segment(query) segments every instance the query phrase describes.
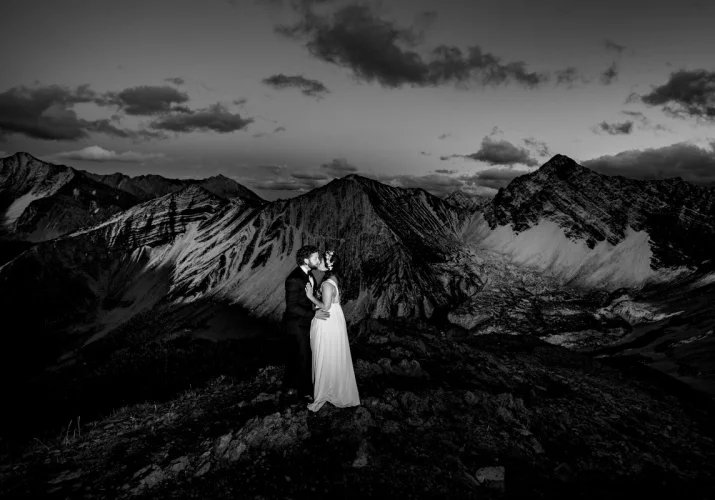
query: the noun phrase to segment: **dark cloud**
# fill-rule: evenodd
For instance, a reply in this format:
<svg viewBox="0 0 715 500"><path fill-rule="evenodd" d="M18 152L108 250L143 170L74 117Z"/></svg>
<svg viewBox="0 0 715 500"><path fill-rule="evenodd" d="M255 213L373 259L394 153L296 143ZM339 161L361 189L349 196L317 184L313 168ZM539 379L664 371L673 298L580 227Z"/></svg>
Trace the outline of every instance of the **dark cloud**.
<svg viewBox="0 0 715 500"><path fill-rule="evenodd" d="M552 156L547 144L543 141L539 141L533 138L525 138L524 142L527 146L535 150L538 155L543 157L546 156Z"/></svg>
<svg viewBox="0 0 715 500"><path fill-rule="evenodd" d="M564 69L555 71L556 85L563 85L569 88L573 87L576 82L587 83L589 80L583 75L574 67L569 67Z"/></svg>
<svg viewBox="0 0 715 500"><path fill-rule="evenodd" d="M241 99L236 99L232 101L233 104L238 106L242 106L246 104L247 100L246 98L239 98Z"/></svg>
<svg viewBox="0 0 715 500"><path fill-rule="evenodd" d="M476 46L469 47L464 53L460 48L443 45L435 46L427 60L415 51L401 48L405 45L412 47L421 40L414 27L400 29L393 21L378 18L367 4L350 4L339 9L331 16L321 16L316 13L304 2L297 5L302 18L297 24L290 26L280 25L275 28L277 32L294 39L307 40L306 46L313 56L324 61L350 69L358 80L376 82L385 87L396 88L408 85L425 87L452 83L462 87L469 82L495 86L514 82L530 88L540 85L548 80L548 75L527 71L525 62L506 62Z"/></svg>
<svg viewBox="0 0 715 500"><path fill-rule="evenodd" d="M480 186L497 190L506 186L515 178L529 173L529 171L520 170L509 168L492 168L475 173L477 174L461 176L458 179L463 182L465 186L470 187Z"/></svg>
<svg viewBox="0 0 715 500"><path fill-rule="evenodd" d="M169 86L153 86L143 85L125 89L119 92L110 92L104 95L104 104L117 106L128 115L141 116L147 116L160 115L172 112L191 112L184 106L179 105L188 102L189 98L187 94Z"/></svg>
<svg viewBox="0 0 715 500"><path fill-rule="evenodd" d="M259 181L250 183L251 187L255 189L265 190L286 191L307 191L313 188L312 184L303 182L296 180L270 180L266 181Z"/></svg>
<svg viewBox="0 0 715 500"><path fill-rule="evenodd" d="M160 117L153 121L149 126L154 129L176 132L210 131L221 133L228 133L242 130L255 120L251 118L243 118L237 113L230 113L223 104L218 103L204 109L193 111L187 113L181 112L170 114Z"/></svg>
<svg viewBox="0 0 715 500"><path fill-rule="evenodd" d="M289 76L281 74L277 74L262 80L264 84L271 86L277 89L294 88L300 89L303 94L312 97L316 97L320 98L330 92L321 81L308 79L300 75Z"/></svg>
<svg viewBox="0 0 715 500"><path fill-rule="evenodd" d="M619 72L617 63L615 61L600 75L600 81L605 85L609 85L617 79Z"/></svg>
<svg viewBox="0 0 715 500"><path fill-rule="evenodd" d="M250 186L256 189L271 190L305 192L324 185L334 179L342 177L359 171L358 167L351 164L345 159L335 159L330 162L317 166L309 168L296 170L291 170L286 166L265 166L261 168L266 172L270 174L273 178L265 181L249 181Z"/></svg>
<svg viewBox="0 0 715 500"><path fill-rule="evenodd" d="M158 140L167 138L166 134L160 132L148 130L139 130L121 129L111 124L111 120L107 119L100 119L89 122L86 122L86 130L94 132L103 133L111 136L139 141L148 140Z"/></svg>
<svg viewBox="0 0 715 500"><path fill-rule="evenodd" d="M293 178L298 179L303 181L308 180L313 181L328 180L332 177L325 172L307 170L303 171L292 172L291 175Z"/></svg>
<svg viewBox="0 0 715 500"><path fill-rule="evenodd" d="M283 126L279 126L274 129L273 133L277 133L279 132L286 131L286 128Z"/></svg>
<svg viewBox="0 0 715 500"><path fill-rule="evenodd" d="M426 151L421 151L420 154L423 155L427 156L431 156L431 153L425 152Z"/></svg>
<svg viewBox="0 0 715 500"><path fill-rule="evenodd" d="M451 134L449 133L444 133L440 135L439 134L438 139L443 140L449 137L451 137Z"/></svg>
<svg viewBox="0 0 715 500"><path fill-rule="evenodd" d="M319 167L327 173L336 177L340 177L354 173L358 172L359 168L349 163L348 163L346 159L334 159L329 163L323 164Z"/></svg>
<svg viewBox="0 0 715 500"><path fill-rule="evenodd" d="M612 123L610 124L604 121L599 124L592 129L595 133L599 133L600 131L604 131L611 135L626 135L631 133L633 129L633 121L629 120L621 123Z"/></svg>
<svg viewBox="0 0 715 500"><path fill-rule="evenodd" d="M638 128L642 130L670 131L669 128L661 124L653 124L651 120L646 117L642 112L634 111L621 111L622 115L623 114L630 117L638 123Z"/></svg>
<svg viewBox="0 0 715 500"><path fill-rule="evenodd" d="M438 169L434 171L437 173L449 175L454 174L458 172L457 170Z"/></svg>
<svg viewBox="0 0 715 500"><path fill-rule="evenodd" d="M603 43L606 49L617 53L620 54L626 49L626 46L622 45L619 44L609 39L605 39Z"/></svg>
<svg viewBox="0 0 715 500"><path fill-rule="evenodd" d="M166 78L165 81L167 81L176 85L182 85L186 82L185 81L183 78L179 77L173 77L169 78Z"/></svg>
<svg viewBox="0 0 715 500"><path fill-rule="evenodd" d="M263 137L269 134L265 132L259 132L252 134L253 139L254 138L258 138Z"/></svg>
<svg viewBox="0 0 715 500"><path fill-rule="evenodd" d="M481 148L475 153L467 155L451 155L454 157L460 157L474 160L484 162L491 165L506 165L523 164L529 166L534 166L538 165L538 161L532 157L530 152L526 149L518 147L506 140L497 140L490 137L484 137L481 144ZM442 160L450 157L441 157Z"/></svg>
<svg viewBox="0 0 715 500"><path fill-rule="evenodd" d="M160 134L150 131L134 131L120 128L110 124L111 119L90 120L80 119L72 108L77 103L93 103L101 105L105 103L104 97L91 90L88 85L81 85L74 89L57 85L50 85L33 88L23 87L14 87L0 94L0 136L12 134L20 134L31 138L43 140L61 140L74 141L87 138L89 132L103 133L112 136L137 140L161 138Z"/></svg>
<svg viewBox="0 0 715 500"><path fill-rule="evenodd" d="M685 180L696 184L715 185L715 141L712 141L709 148L702 148L689 143L677 143L667 147L625 151L612 156L604 156L583 162L584 166L605 174L622 176L637 179L663 179L675 177L681 177Z"/></svg>
<svg viewBox="0 0 715 500"><path fill-rule="evenodd" d="M653 89L650 93L640 97L642 102L651 106L661 106L662 110L671 116L679 118L695 118L710 121L715 121L715 71L701 70L682 70L672 73L666 83Z"/></svg>
<svg viewBox="0 0 715 500"><path fill-rule="evenodd" d="M441 174L429 174L420 176L410 175L377 175L366 173L365 176L370 177L390 186L407 189L423 189L437 196L442 197L463 186L463 182L461 180Z"/></svg>

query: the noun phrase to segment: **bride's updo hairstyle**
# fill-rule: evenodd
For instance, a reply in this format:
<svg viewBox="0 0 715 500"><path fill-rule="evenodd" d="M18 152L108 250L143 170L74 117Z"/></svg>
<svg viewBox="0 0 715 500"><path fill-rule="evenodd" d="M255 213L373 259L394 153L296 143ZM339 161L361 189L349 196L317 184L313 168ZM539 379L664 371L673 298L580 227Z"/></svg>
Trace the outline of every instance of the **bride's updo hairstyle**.
<svg viewBox="0 0 715 500"><path fill-rule="evenodd" d="M341 261L340 257L331 250L327 250L323 255L323 256L327 270L323 279L327 279L334 276L340 281L341 277Z"/></svg>

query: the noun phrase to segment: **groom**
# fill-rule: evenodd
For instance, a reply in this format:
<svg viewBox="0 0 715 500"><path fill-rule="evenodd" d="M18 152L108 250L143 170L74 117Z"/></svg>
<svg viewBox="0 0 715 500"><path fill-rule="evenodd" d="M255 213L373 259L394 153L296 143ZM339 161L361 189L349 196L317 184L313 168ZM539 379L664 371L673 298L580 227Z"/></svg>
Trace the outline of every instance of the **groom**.
<svg viewBox="0 0 715 500"><path fill-rule="evenodd" d="M329 317L329 313L321 310L313 310L313 305L306 295L306 285L309 281L315 290L316 283L311 271L319 266L319 249L309 244L298 249L296 256L297 267L289 274L285 281L285 290L286 306L283 318L283 324L288 346L288 358L286 362L286 370L284 378L284 387L288 388L288 395L293 395L297 393L302 397L312 399L313 390L312 377L312 356L310 344L310 326L313 318L324 320Z"/></svg>

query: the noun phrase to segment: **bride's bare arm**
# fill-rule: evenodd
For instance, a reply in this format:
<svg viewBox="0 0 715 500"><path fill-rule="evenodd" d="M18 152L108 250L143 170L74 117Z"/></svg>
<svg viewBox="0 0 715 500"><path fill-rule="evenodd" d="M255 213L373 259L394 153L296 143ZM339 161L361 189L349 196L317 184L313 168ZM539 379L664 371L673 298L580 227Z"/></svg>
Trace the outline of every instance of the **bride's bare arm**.
<svg viewBox="0 0 715 500"><path fill-rule="evenodd" d="M333 285L326 281L321 285L322 295L322 303L320 304L320 308L326 311L329 311L332 303L332 298L334 291Z"/></svg>
<svg viewBox="0 0 715 500"><path fill-rule="evenodd" d="M319 301L314 295L310 283L306 284L306 294L310 301L314 303L317 307L325 311L329 311L332 302L333 288L330 283L324 282L321 287L322 292L322 296L323 302Z"/></svg>

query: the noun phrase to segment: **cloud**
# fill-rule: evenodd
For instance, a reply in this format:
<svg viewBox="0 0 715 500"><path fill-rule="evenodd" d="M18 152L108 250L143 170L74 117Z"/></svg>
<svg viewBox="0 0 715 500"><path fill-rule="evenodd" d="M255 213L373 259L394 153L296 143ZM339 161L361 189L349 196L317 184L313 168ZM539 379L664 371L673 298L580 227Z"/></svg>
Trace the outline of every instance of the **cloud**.
<svg viewBox="0 0 715 500"><path fill-rule="evenodd" d="M125 89L119 92L109 92L105 94L104 101L106 105L116 105L128 115L137 116L146 116L161 115L173 112L189 112L185 106L181 106L182 103L188 102L189 98L187 94L169 86L156 86L142 85Z"/></svg>
<svg viewBox="0 0 715 500"><path fill-rule="evenodd" d="M286 131L286 128L283 126L279 126L274 129L273 133L277 133L279 132Z"/></svg>
<svg viewBox="0 0 715 500"><path fill-rule="evenodd" d="M605 39L603 42L604 46L605 46L606 50L616 52L617 54L621 54L626 48L626 46L622 45L619 44L609 39Z"/></svg>
<svg viewBox="0 0 715 500"><path fill-rule="evenodd" d="M443 196L464 185L460 180L441 174L428 174L422 176L406 175L384 176L374 176L377 180L393 187L413 189L423 189L438 196Z"/></svg>
<svg viewBox="0 0 715 500"><path fill-rule="evenodd" d="M451 134L449 133L444 133L440 135L439 134L438 139L443 140L449 137L451 137Z"/></svg>
<svg viewBox="0 0 715 500"><path fill-rule="evenodd" d="M305 40L307 49L316 58L351 70L356 79L370 83L375 82L386 88L397 88L408 85L418 87L436 86L451 83L463 88L469 81L485 86L497 86L514 82L529 88L533 88L548 81L548 75L527 70L524 62L519 61L507 62L475 45L467 48L466 52L455 46L437 45L426 59L410 48L422 42L419 27L400 28L392 21L377 17L368 5L353 3L342 7L331 16L316 14L311 7L312 2L297 2L296 8L301 17L300 21L292 26L280 25L275 28L278 33L296 40Z"/></svg>
<svg viewBox="0 0 715 500"><path fill-rule="evenodd" d="M605 85L609 85L617 79L619 72L617 63L615 61L601 74L600 81Z"/></svg>
<svg viewBox="0 0 715 500"><path fill-rule="evenodd" d="M261 167L264 173L270 174L273 178L268 180L246 180L248 184L255 189L289 191L305 192L324 185L336 178L340 178L359 171L359 168L351 164L345 158L338 158L326 163L308 168L291 170L286 166L269 165Z"/></svg>
<svg viewBox="0 0 715 500"><path fill-rule="evenodd" d="M176 85L182 85L186 82L185 81L183 78L179 77L173 77L169 78L166 78L165 81L167 81Z"/></svg>
<svg viewBox="0 0 715 500"><path fill-rule="evenodd" d="M154 129L185 133L194 131L228 133L244 129L255 120L251 118L243 118L237 113L230 113L221 102L200 110L174 113L157 118L149 126Z"/></svg>
<svg viewBox="0 0 715 500"><path fill-rule="evenodd" d="M508 168L490 168L471 175L460 176L458 179L463 182L466 187L475 187L477 186L490 188L496 190L507 186L514 178L530 173L531 171Z"/></svg>
<svg viewBox="0 0 715 500"><path fill-rule="evenodd" d="M497 140L487 136L483 138L480 149L475 153L467 155L453 155L440 158L444 160L453 157L459 157L484 162L491 165L506 165L523 164L529 166L534 166L538 165L538 161L532 157L530 152L526 149L518 147L506 140Z"/></svg>
<svg viewBox="0 0 715 500"><path fill-rule="evenodd" d="M431 156L431 153L425 152L426 151L421 151L420 154L426 156Z"/></svg>
<svg viewBox="0 0 715 500"><path fill-rule="evenodd" d="M284 75L280 73L264 79L261 81L265 84L273 87L277 89L294 88L300 89L303 94L308 96L321 98L326 94L331 92L320 81L308 79L300 75L290 76Z"/></svg>
<svg viewBox="0 0 715 500"><path fill-rule="evenodd" d="M376 175L364 174L394 187L407 188L420 188L440 197L447 195L457 189L471 195L480 195L493 196L498 189L506 186L516 177L529 173L530 171L507 168L492 168L469 175L452 176L458 171L452 170L439 170L434 174L430 174L418 176L414 175Z"/></svg>
<svg viewBox="0 0 715 500"><path fill-rule="evenodd" d="M112 150L105 149L95 145L77 151L61 152L52 156L59 159L65 159L89 161L100 162L112 161L119 162L140 162L153 159L162 158L166 155L162 153L141 153L130 151L126 151L122 153L118 153Z"/></svg>
<svg viewBox="0 0 715 500"><path fill-rule="evenodd" d="M246 98L239 98L241 99L236 99L232 101L233 104L238 106L242 106L246 104L247 100Z"/></svg>
<svg viewBox="0 0 715 500"><path fill-rule="evenodd" d="M552 156L547 144L543 141L539 141L533 138L524 138L524 143L529 147L536 151L537 154L542 157Z"/></svg>
<svg viewBox="0 0 715 500"><path fill-rule="evenodd" d="M619 175L636 179L663 179L675 177L681 177L685 180L696 184L715 185L715 141L712 141L709 148L702 148L690 143L683 142L660 148L653 148L642 150L628 150L612 156L603 156L583 162L584 166L608 175Z"/></svg>
<svg viewBox="0 0 715 500"><path fill-rule="evenodd" d="M629 120L621 123L614 123L610 124L604 121L591 129L596 133L599 133L600 131L604 131L611 135L626 135L631 133L633 129L633 121Z"/></svg>
<svg viewBox="0 0 715 500"><path fill-rule="evenodd" d="M159 133L143 130L134 131L115 127L108 119L92 120L80 119L72 108L75 104L86 103L93 103L106 106L106 98L90 89L88 85L80 85L74 89L58 85L49 85L32 88L21 86L12 88L0 94L0 136L11 134L19 134L35 139L55 141L61 140L74 141L90 137L88 132L98 132L112 136L137 140L162 138Z"/></svg>
<svg viewBox="0 0 715 500"><path fill-rule="evenodd" d="M583 83L588 83L590 80L583 75L574 67L568 67L561 70L557 70L555 73L557 86L562 85L566 86L568 88L572 88L575 83L579 81Z"/></svg>
<svg viewBox="0 0 715 500"><path fill-rule="evenodd" d="M654 87L651 92L639 98L642 102L650 106L661 106L664 113L677 118L695 118L707 121L715 121L715 71L700 70L682 70L671 73L667 82L660 86Z"/></svg>
<svg viewBox="0 0 715 500"><path fill-rule="evenodd" d="M329 163L327 163L320 165L320 168L327 173L336 177L340 177L354 173L358 172L359 168L349 163L348 163L346 159L339 158L333 160Z"/></svg>
<svg viewBox="0 0 715 500"><path fill-rule="evenodd" d="M664 125L660 124L653 124L651 120L646 117L642 112L636 111L632 111L624 110L626 111L621 111L621 113L630 117L634 120L638 122L638 128L642 130L672 131Z"/></svg>

